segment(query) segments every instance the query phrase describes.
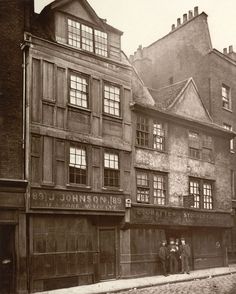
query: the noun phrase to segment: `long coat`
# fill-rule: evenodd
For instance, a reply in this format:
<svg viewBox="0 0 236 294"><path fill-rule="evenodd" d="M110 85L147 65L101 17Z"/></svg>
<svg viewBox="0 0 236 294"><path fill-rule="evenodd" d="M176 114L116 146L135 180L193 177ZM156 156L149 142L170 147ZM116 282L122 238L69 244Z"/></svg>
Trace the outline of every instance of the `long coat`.
<svg viewBox="0 0 236 294"><path fill-rule="evenodd" d="M161 246L159 250L159 258L164 261L165 260L167 260L168 256L168 250L166 246Z"/></svg>

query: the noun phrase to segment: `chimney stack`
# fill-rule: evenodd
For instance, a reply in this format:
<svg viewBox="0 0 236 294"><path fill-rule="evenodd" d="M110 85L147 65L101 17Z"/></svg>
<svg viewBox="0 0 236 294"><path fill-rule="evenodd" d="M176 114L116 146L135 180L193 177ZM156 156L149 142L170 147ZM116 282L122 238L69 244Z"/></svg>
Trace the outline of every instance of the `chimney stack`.
<svg viewBox="0 0 236 294"><path fill-rule="evenodd" d="M197 6L195 7L194 8L194 16L197 16L199 14L198 10L198 6Z"/></svg>
<svg viewBox="0 0 236 294"><path fill-rule="evenodd" d="M189 15L189 19L192 19L193 17L193 11L191 9L188 13Z"/></svg>
<svg viewBox="0 0 236 294"><path fill-rule="evenodd" d="M229 47L229 53L233 53L233 46L231 44Z"/></svg>
<svg viewBox="0 0 236 294"><path fill-rule="evenodd" d="M177 20L177 26L180 26L181 24L181 19L179 17Z"/></svg>
<svg viewBox="0 0 236 294"><path fill-rule="evenodd" d="M175 24L172 24L172 28L171 26L172 31L175 30Z"/></svg>
<svg viewBox="0 0 236 294"><path fill-rule="evenodd" d="M187 14L184 14L183 17L183 23L187 22L188 18L187 20Z"/></svg>
<svg viewBox="0 0 236 294"><path fill-rule="evenodd" d="M227 48L224 48L223 50L223 54L227 55Z"/></svg>

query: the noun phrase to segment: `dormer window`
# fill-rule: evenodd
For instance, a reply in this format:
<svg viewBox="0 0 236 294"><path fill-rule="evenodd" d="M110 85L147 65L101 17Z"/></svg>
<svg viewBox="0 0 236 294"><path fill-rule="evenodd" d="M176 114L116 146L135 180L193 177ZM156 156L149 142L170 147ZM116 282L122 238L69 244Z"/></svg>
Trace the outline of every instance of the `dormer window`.
<svg viewBox="0 0 236 294"><path fill-rule="evenodd" d="M108 56L108 49L107 34L104 32L98 30L86 25L70 19L68 19L68 44L74 47L85 50L86 51L94 53L101 56L106 57Z"/></svg>

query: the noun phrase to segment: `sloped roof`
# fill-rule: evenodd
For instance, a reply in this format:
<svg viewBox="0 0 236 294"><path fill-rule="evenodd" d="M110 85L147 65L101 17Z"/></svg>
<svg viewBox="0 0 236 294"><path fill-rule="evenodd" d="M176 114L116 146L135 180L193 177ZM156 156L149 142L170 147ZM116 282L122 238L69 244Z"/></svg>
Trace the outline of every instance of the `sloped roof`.
<svg viewBox="0 0 236 294"><path fill-rule="evenodd" d="M103 27L106 27L108 30L113 31L114 31L122 36L123 32L106 23L106 20L103 19L99 17L95 11L88 2L87 0L54 0L45 7L41 13L45 13L47 11L51 9L57 9L66 5L73 1L79 1L84 5L91 15L96 21L97 23Z"/></svg>
<svg viewBox="0 0 236 294"><path fill-rule="evenodd" d="M165 110L176 100L179 95L185 88L189 82L189 79L183 81L181 81L171 85L158 89L154 89L148 88L148 90L152 97L154 98L157 108L159 108L163 110Z"/></svg>

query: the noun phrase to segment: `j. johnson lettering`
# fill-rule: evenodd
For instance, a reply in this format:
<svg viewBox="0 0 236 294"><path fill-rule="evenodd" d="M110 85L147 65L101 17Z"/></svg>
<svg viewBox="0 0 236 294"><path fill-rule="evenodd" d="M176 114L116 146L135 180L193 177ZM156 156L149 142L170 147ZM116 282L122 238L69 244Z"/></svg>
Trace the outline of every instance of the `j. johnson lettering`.
<svg viewBox="0 0 236 294"><path fill-rule="evenodd" d="M82 209L97 210L120 211L125 209L124 204L124 197L120 195L100 195L84 193L67 192L61 191L39 190L33 190L31 194L31 208L44 208L42 207L50 208L73 209Z"/></svg>

